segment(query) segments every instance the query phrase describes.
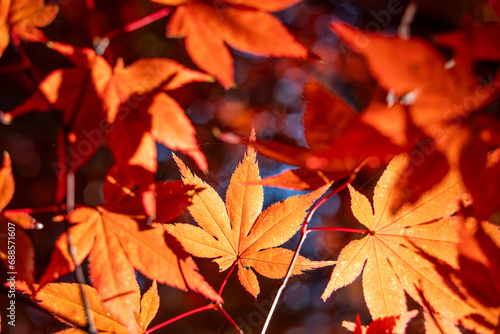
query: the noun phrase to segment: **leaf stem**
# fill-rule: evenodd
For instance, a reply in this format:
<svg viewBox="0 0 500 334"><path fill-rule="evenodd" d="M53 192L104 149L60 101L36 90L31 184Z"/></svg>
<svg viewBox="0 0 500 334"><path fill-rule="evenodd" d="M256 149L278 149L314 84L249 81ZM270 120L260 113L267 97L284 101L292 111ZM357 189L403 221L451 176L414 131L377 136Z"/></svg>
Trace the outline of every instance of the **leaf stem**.
<svg viewBox="0 0 500 334"><path fill-rule="evenodd" d="M16 47L19 52L20 58L21 58L21 62L30 72L33 78L32 80L35 84L37 90L38 88L38 84L41 80L41 76L38 74L25 50L19 37L16 33L12 32L11 33L11 39L13 43Z"/></svg>
<svg viewBox="0 0 500 334"><path fill-rule="evenodd" d="M159 324L145 331L146 334L148 334L152 333L157 330L186 317L193 314L212 309L217 310L217 306L214 304L209 304L204 306L203 306L186 312Z"/></svg>
<svg viewBox="0 0 500 334"><path fill-rule="evenodd" d="M265 334L269 325L270 321L275 310L280 297L286 287L301 249L304 242L308 233L311 231L307 229L308 222L309 223L312 216L317 209L325 202L334 195L347 187L355 178L356 174L351 174L350 178L343 179L342 183L334 190L329 194L318 201L315 204L308 213L302 226L300 234L300 239L291 262L288 268L287 272L285 276L282 284L279 288L269 312L262 330L260 334Z"/></svg>
<svg viewBox="0 0 500 334"><path fill-rule="evenodd" d="M85 0L88 11L89 11L90 27L92 41L95 46L96 42L100 40L98 16L96 14L96 8L95 1L93 0Z"/></svg>
<svg viewBox="0 0 500 334"><path fill-rule="evenodd" d="M2 214L6 216L14 214L21 214L19 213L29 214L54 213L58 213L67 212L67 206L66 204L63 204L59 205L54 205L36 208L28 208L14 209L10 209L2 211ZM84 205L76 204L75 204L73 208L74 209L75 208L84 207Z"/></svg>
<svg viewBox="0 0 500 334"><path fill-rule="evenodd" d="M223 314L223 315L226 319L235 329L239 334L243 334L243 332L236 323L230 316L223 308L221 304L217 304L217 310Z"/></svg>
<svg viewBox="0 0 500 334"><path fill-rule="evenodd" d="M151 23L169 15L172 11L172 7L166 7L157 11L135 21L131 22L127 24L122 28L117 29L106 33L103 39L108 38L106 39L110 40L123 33L134 31Z"/></svg>
<svg viewBox="0 0 500 334"><path fill-rule="evenodd" d="M233 272L237 264L237 261L235 261L231 267L231 268L226 276L219 289L218 294L221 295L226 284L229 278Z"/></svg>
<svg viewBox="0 0 500 334"><path fill-rule="evenodd" d="M98 332L93 317L88 297L83 287L86 283L82 268L76 261L76 247L72 243L72 237L69 228L69 223L66 219L66 231L68 250L73 264L75 268L75 277L78 284L87 321L86 331L92 334L97 334ZM68 214L74 210L75 206L75 175L73 171L67 169L66 174L66 210ZM69 142L67 133L65 137L66 141L66 145ZM69 167L68 155L66 155L66 163Z"/></svg>
<svg viewBox="0 0 500 334"><path fill-rule="evenodd" d="M65 211L66 206L64 205L58 206L60 205L53 205L51 206L42 207L36 208L30 208L14 209L4 210L3 213L5 215L17 214L21 213L28 214L49 213L59 213L63 211Z"/></svg>
<svg viewBox="0 0 500 334"><path fill-rule="evenodd" d="M309 228L308 227L307 232L320 231L327 231L342 232L357 233L364 234L368 234L371 232L367 230L356 229L350 228L326 227L320 227L318 228Z"/></svg>

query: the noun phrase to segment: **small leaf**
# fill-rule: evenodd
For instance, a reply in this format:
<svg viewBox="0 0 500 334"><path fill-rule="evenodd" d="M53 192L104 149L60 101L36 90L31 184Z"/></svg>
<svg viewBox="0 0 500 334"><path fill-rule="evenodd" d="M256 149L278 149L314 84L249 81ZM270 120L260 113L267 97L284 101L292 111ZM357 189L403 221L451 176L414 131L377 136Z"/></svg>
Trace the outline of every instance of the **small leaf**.
<svg viewBox="0 0 500 334"><path fill-rule="evenodd" d="M141 300L141 307L139 316L138 323L141 329L144 330L148 327L150 322L152 321L156 314L158 310L160 301L158 294L158 292L156 280L154 280L152 285L148 291L144 294Z"/></svg>

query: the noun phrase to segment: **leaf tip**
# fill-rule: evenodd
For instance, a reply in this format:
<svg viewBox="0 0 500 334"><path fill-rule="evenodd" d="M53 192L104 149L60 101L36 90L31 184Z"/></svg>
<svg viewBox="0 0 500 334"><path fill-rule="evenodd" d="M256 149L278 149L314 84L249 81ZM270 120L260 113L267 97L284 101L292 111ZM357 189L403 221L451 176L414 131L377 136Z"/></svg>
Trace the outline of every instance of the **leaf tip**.
<svg viewBox="0 0 500 334"><path fill-rule="evenodd" d="M11 159L9 153L6 151L4 151L3 154L3 168L4 168L8 167L7 168L11 166Z"/></svg>
<svg viewBox="0 0 500 334"><path fill-rule="evenodd" d="M256 134L255 129L253 126L251 132L249 139L249 143L251 144L251 143L256 141Z"/></svg>

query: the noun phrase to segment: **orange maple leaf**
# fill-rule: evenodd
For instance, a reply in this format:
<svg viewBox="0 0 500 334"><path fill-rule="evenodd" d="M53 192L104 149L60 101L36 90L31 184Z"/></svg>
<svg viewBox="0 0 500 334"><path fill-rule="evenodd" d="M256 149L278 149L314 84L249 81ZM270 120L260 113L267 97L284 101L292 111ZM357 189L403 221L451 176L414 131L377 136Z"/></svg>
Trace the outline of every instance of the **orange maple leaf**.
<svg viewBox="0 0 500 334"><path fill-rule="evenodd" d="M51 23L55 18L58 12L58 7L54 4L44 4L44 0L3 0L0 4L0 56L2 55L10 40L9 34L12 32L22 39L29 41L46 41L44 33L37 27L44 27Z"/></svg>
<svg viewBox="0 0 500 334"><path fill-rule="evenodd" d="M202 171L208 169L207 160L197 144L194 128L179 104L165 92L176 89L190 82L209 81L213 78L200 72L186 68L174 61L162 58L141 59L126 67L122 60L118 60L116 65L113 69L104 58L87 48L77 48L63 43L51 42L51 47L69 58L78 68L58 69L48 74L39 85L38 90L28 99L9 113L13 117L37 110L41 112L59 110L63 112L63 122L71 131L68 137L70 141L69 153L62 151L64 165L54 166L64 170L68 167L74 171L84 164L97 150L106 139L118 165L129 172L137 182L147 185L143 188L144 206L149 216L154 216L156 209L154 205L154 177L157 167L155 142L161 143L172 149L184 152L194 159ZM63 148L66 143L59 143Z"/></svg>
<svg viewBox="0 0 500 334"><path fill-rule="evenodd" d="M186 48L194 63L201 69L213 75L226 89L234 85L233 74L233 59L226 44L241 51L253 54L266 56L306 58L308 53L307 49L299 43L294 38L276 17L268 13L284 9L300 1L298 0L247 1L227 0L202 2L189 0L183 1L159 0L152 1L168 5L178 5L167 26L167 37L185 37Z"/></svg>
<svg viewBox="0 0 500 334"><path fill-rule="evenodd" d="M80 286L74 283L50 283L43 287L36 293L35 298L40 306L53 314L58 319L72 327L68 329L58 332L66 334L73 333L86 333L78 328L86 328L87 324L87 320L80 290L82 287L85 293L96 329L100 332L113 333L121 333L125 334L131 332L123 323L111 314L108 311L99 298L97 290L87 285ZM138 317L133 319L136 325L136 333L144 332L156 314L159 306L159 299L156 281L153 281L152 286L134 306ZM135 293L138 297L140 293L138 285Z"/></svg>
<svg viewBox="0 0 500 334"><path fill-rule="evenodd" d="M193 196L193 204L187 208L200 227L187 224L165 224L165 229L177 238L186 251L197 257L212 258L219 266L220 271L224 271L237 262L239 280L248 292L256 297L260 290L257 278L252 268L260 274L267 277L277 279L284 277L294 253L287 249L277 247L292 237L299 229L306 214L306 210L329 188L330 183L307 195L295 196L274 204L262 212L263 196L263 189L261 185L249 184L260 179L255 149L249 145L247 153L233 174L227 190L225 204L213 188L206 184L189 170L179 158L174 157L180 169L184 183L205 189ZM306 270L334 264L330 261L312 261L300 256L291 274L299 274Z"/></svg>
<svg viewBox="0 0 500 334"><path fill-rule="evenodd" d="M59 237L48 268L40 282L41 286L75 269L68 252L67 233L71 236L72 244L76 249L76 263L81 264L85 258L89 255L90 267L90 275L99 297L107 308L121 321L129 326L135 326L132 320L136 318L134 306L137 300L135 292L136 281L134 267L147 277L183 290L189 288L200 293L217 302L222 302L222 298L216 293L197 271L197 267L192 258L182 251L173 238L166 234L162 227L141 229L138 223L128 216L108 211L103 208L81 208L74 211L67 217L72 226Z"/></svg>
<svg viewBox="0 0 500 334"><path fill-rule="evenodd" d="M461 332L455 324L438 313L434 309L430 304L420 288L416 286L417 291L421 299L421 304L423 309L423 313L425 325L426 333L431 334L444 334L442 333L451 334L460 334Z"/></svg>
<svg viewBox="0 0 500 334"><path fill-rule="evenodd" d="M128 164L138 165L151 172L156 170L156 151L154 145L155 140L173 149L177 149L187 153L193 158L202 170L207 170L206 159L198 146L195 136L195 131L181 107L165 91L174 90L191 82L211 81L212 77L200 72L189 69L172 60L161 58L140 59L128 66L119 58L113 69L104 58L87 48L78 48L58 42L50 42L51 48L66 56L75 64L76 68L57 69L48 74L39 85L38 90L28 99L9 113L12 118L33 111L44 111L63 110L63 123L69 127L74 136L71 142L72 161L71 168L76 169L84 163L93 155L103 141L105 133L112 149L116 148L120 150L114 154L116 159ZM116 140L117 134L131 129L135 130L131 145L125 145L120 142L130 136L121 136ZM136 98L132 97L152 92L151 96Z"/></svg>
<svg viewBox="0 0 500 334"><path fill-rule="evenodd" d="M429 302L437 312L456 323L463 316L480 310L471 308L469 304L457 296L445 283L430 261L421 258L418 248L423 249L456 268L456 245L458 241L456 217L448 217L459 209L459 200L468 198L457 172L450 172L441 182L425 194L413 205L405 205L396 213L390 211L390 205L394 192L394 185L408 158L405 154L393 159L378 182L374 192L373 209L368 199L349 185L352 212L359 222L368 228L367 235L361 239L352 241L341 251L327 287L321 297L327 299L332 292L352 282L363 272L363 289L366 303L373 319L401 314L407 311L405 292L416 301L422 303L414 284L421 282L421 288L429 298ZM471 321L466 326L474 327L480 325Z"/></svg>
<svg viewBox="0 0 500 334"><path fill-rule="evenodd" d="M498 328L500 316L500 284L497 278L500 273L500 234L497 226L484 222L480 223L474 218L466 218L460 216L458 229L459 241L456 245L457 249L458 268L453 267L431 255L428 251L422 250L421 255L434 264L437 270L457 295L471 305L475 309L483 309L488 313L476 313L468 315L464 318L480 321L484 325L488 327L491 332Z"/></svg>

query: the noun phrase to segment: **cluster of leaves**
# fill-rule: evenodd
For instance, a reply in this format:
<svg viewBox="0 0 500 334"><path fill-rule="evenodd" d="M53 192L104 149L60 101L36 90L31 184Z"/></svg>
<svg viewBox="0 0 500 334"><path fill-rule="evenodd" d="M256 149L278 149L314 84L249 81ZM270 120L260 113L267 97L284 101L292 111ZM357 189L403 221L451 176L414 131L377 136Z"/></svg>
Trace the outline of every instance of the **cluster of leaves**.
<svg viewBox="0 0 500 334"><path fill-rule="evenodd" d="M237 266L240 284L256 299L261 291L256 273L277 280L317 268L336 265L321 298L326 299L361 275L364 297L373 322L365 327L359 319L344 326L356 333L402 333L418 311L408 309L406 295L420 305L428 333L459 333L460 327L479 332L496 332L500 326L500 288L498 284L500 232L497 226L487 221L500 209L500 118L492 107L500 94L498 73L487 82L479 79L474 69L480 61L500 63L499 23L466 25L462 30L436 35L432 41L400 31L397 35L371 34L335 20L329 26L354 52L361 55L383 94L375 95L359 114L322 83L311 79L302 89L307 108L302 119L308 148L281 142L257 140L254 133L249 136L247 152L233 173L223 202L218 193L173 155L183 180L157 182L157 143L190 156L201 171L208 173L208 162L197 141L195 129L172 92L190 83L218 81L226 90L234 86L233 59L228 47L259 56L293 57L312 62L315 58L272 13L295 5L299 0L225 1L151 0L166 6L155 18L172 13L165 31L168 37L184 37L187 52L200 72L167 58L143 58L126 65L122 58L114 59L105 44L120 32L111 31L102 38L93 25L95 49L50 41L39 28L49 25L57 15L58 8L41 0L13 0L0 2L0 53L4 52L10 39L30 69L35 67L24 52L21 40L44 43L47 49L65 58L71 65L53 70L38 82L32 95L14 109L1 113L4 123L30 112L59 113L57 173L59 180L53 211L64 210L65 231L57 238L49 264L40 279L35 279L34 247L22 229L42 228L25 210L5 210L15 191L10 156L6 153L0 173L0 233L7 236L10 224L17 224L16 289L70 327L58 333L80 333L93 330L121 333L151 333L160 327L148 328L159 307L157 283L196 292L211 302L182 316L209 309L218 311L239 331L238 327L224 309L222 294L226 281ZM300 246L310 229L307 225L311 213L323 202L314 203L333 186L336 191L348 186L352 212L364 229L352 230L364 236L347 244L334 261L314 261L299 255ZM103 187L103 206L73 206L75 191L70 178L106 143L116 163L109 170ZM363 168L388 163L375 188L372 203L350 184ZM215 259L221 272L230 269L219 291L214 290L201 273L192 257ZM263 210L263 185L311 191L304 195L290 197ZM299 167L261 180L257 159L257 152L274 160ZM86 262L91 284L58 282L64 275L79 271ZM280 247L301 229L301 242L296 252ZM154 282L142 299L136 271ZM187 210L198 225L173 222ZM1 243L0 254L6 268L10 266L6 239ZM86 0L92 15L94 0ZM132 31L133 23L120 31ZM135 28L152 19L136 22Z"/></svg>

